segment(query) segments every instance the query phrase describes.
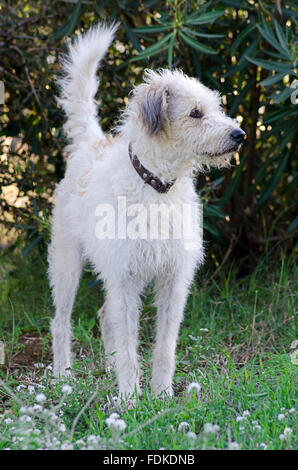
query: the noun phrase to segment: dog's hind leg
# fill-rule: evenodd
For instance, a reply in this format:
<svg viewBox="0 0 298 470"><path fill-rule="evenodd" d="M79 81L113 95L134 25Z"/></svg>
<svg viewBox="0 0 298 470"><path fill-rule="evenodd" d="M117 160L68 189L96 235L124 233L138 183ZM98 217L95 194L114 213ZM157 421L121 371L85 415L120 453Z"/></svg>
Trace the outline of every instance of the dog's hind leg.
<svg viewBox="0 0 298 470"><path fill-rule="evenodd" d="M51 329L53 345L53 352L54 356L53 371L55 376L67 375L71 366L71 313L82 270L82 261L80 252L77 245L73 241L72 237L66 237L66 233L62 229L53 233L51 244L49 248L49 273L56 313L54 318L51 323Z"/></svg>

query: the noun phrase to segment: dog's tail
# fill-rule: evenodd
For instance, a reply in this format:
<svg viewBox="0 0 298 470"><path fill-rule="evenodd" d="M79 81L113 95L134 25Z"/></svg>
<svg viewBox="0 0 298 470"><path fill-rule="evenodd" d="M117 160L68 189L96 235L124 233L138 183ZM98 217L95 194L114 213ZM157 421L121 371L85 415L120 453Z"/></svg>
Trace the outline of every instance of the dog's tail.
<svg viewBox="0 0 298 470"><path fill-rule="evenodd" d="M104 135L98 123L97 108L94 98L98 88L99 81L96 76L96 72L104 55L112 40L118 26L116 23L109 26L103 23L99 23L84 34L79 34L73 43L69 45L68 52L62 61L62 68L63 76L57 81L61 88L61 96L57 99L67 115L67 120L64 126L64 130L71 144L80 142Z"/></svg>

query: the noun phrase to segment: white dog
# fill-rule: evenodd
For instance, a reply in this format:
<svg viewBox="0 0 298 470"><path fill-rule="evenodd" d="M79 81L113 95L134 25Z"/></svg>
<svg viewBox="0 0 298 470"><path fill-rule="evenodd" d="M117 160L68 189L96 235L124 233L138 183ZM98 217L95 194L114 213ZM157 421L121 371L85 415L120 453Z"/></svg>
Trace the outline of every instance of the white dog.
<svg viewBox="0 0 298 470"><path fill-rule="evenodd" d="M120 396L127 396L140 391L139 382L140 373L137 354L139 313L141 304L140 295L148 283L154 281L157 312L156 333L152 362L153 371L151 385L155 393L173 395L172 382L175 365L175 346L189 288L193 279L195 269L203 260L202 221L201 210L187 218L195 237L190 245L187 231L180 236L152 236L156 231L156 219L147 219L148 211L157 207L164 222L165 210L171 209L171 221L167 218L172 235L181 220L180 208L199 208L200 203L193 184L193 170L212 166L223 167L228 165L233 155L240 147L245 134L235 121L225 115L221 107L219 94L207 88L196 79L188 77L178 70L145 71L144 83L134 89L115 136L104 134L99 126L94 98L98 87L96 72L117 28L100 24L76 39L63 63L65 75L60 81L62 94L59 100L67 116L65 130L70 142L68 149L69 157L65 178L58 184L52 223L52 238L49 250L49 273L56 313L51 325L54 357L54 375L65 375L71 366L71 313L83 266L88 261L92 263L95 272L104 282L106 297L101 314L101 326L106 355L115 366ZM135 215L135 219L127 224L127 219ZM138 237L140 225L144 231ZM118 208L125 203L125 210Z"/></svg>

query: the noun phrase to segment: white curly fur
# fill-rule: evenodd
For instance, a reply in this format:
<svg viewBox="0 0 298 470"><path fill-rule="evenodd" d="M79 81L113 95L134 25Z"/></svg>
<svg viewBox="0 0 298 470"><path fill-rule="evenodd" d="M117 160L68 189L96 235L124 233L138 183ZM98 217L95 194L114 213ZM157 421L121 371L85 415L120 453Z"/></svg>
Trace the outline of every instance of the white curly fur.
<svg viewBox="0 0 298 470"><path fill-rule="evenodd" d="M154 281L157 311L156 334L152 362L153 369L151 386L156 394L163 392L172 395L172 381L175 365L175 346L186 300L195 270L203 261L202 220L201 211L191 220L197 236L191 249L185 249L185 239L98 239L96 235L96 209L99 204L109 204L117 210L118 197L125 197L127 205L140 204L149 209L152 204L178 205L187 204L193 207L200 207L200 202L194 188L192 176L194 170L212 166L225 167L238 147L231 137L231 132L239 127L237 123L225 115L221 108L219 95L207 88L196 79L188 77L178 70L145 71L144 83L134 89L115 136L105 135L99 126L94 98L98 85L96 71L116 31L116 27L100 24L76 39L63 63L64 77L60 80L61 94L59 101L67 116L65 130L70 142L68 149L69 156L65 177L57 186L52 223L52 236L49 248L49 273L56 313L51 325L53 339L54 375L65 375L71 366L71 313L83 266L88 261L92 263L95 272L104 282L106 293L105 303L100 312L102 332L107 357L110 363L115 363L120 395L126 396L140 390L139 382L140 372L137 355L139 310L141 306L140 295L148 283ZM168 193L160 194L142 180L133 167L128 155L129 142L142 164L163 181L177 180ZM190 118L190 112L195 108L201 112L202 118Z"/></svg>

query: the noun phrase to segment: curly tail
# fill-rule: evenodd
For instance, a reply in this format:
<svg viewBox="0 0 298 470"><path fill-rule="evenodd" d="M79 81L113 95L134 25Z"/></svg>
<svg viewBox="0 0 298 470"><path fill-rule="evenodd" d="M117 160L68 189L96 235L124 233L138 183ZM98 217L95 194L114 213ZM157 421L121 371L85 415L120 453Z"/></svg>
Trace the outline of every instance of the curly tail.
<svg viewBox="0 0 298 470"><path fill-rule="evenodd" d="M118 25L116 23L109 26L103 23L100 23L90 29L84 34L80 34L68 48L68 52L62 61L62 68L63 76L57 81L61 88L61 96L57 99L67 115L67 119L64 128L66 135L70 141L71 146L98 136L103 136L103 132L98 123L97 110L96 104L94 98L98 88L99 80L96 76L96 72L107 49L112 41Z"/></svg>

